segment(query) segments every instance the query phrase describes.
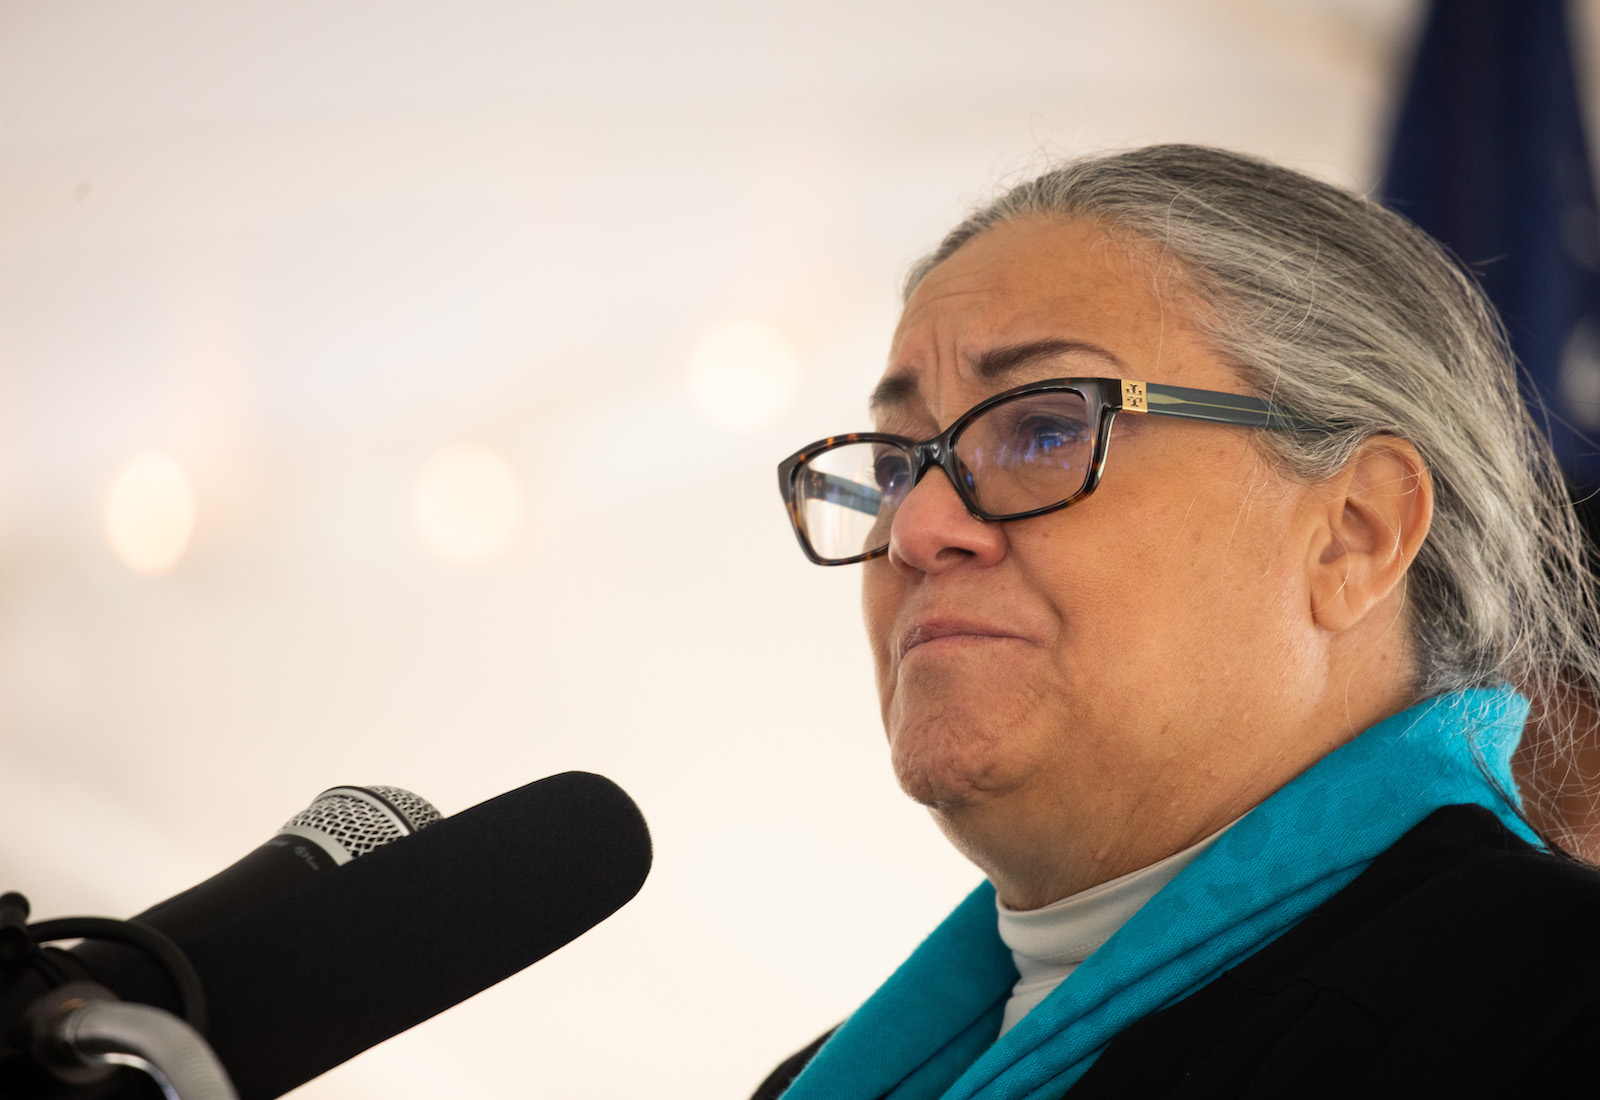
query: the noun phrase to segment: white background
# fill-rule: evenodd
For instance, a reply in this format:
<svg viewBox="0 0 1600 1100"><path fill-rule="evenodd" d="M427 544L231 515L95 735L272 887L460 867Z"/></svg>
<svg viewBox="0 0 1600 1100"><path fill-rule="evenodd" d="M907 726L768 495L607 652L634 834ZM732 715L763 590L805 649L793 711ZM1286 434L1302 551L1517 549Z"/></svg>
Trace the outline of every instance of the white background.
<svg viewBox="0 0 1600 1100"><path fill-rule="evenodd" d="M0 887L25 890L39 915L131 913L212 873L256 845L325 786L348 782L405 785L451 813L543 775L576 767L608 774L634 795L652 824L657 864L640 898L591 934L527 972L306 1086L303 1097L743 1097L776 1061L851 1010L978 879L889 776L857 607L857 572L810 567L796 549L776 493L774 462L819 435L864 428L864 394L881 369L903 270L973 203L1059 155L1174 139L1256 151L1352 187L1372 186L1417 9L1412 0L1089 0L494 3L487 0L0 1ZM466 565L431 552L412 521L413 486L430 455L452 443L487 447L517 479L520 517L501 553ZM688 386L691 351L712 326L739 317L771 325L796 349L800 381L781 414L744 434L708 422ZM151 448L175 457L195 486L195 534L171 571L136 575L113 552L102 520L111 479Z"/></svg>

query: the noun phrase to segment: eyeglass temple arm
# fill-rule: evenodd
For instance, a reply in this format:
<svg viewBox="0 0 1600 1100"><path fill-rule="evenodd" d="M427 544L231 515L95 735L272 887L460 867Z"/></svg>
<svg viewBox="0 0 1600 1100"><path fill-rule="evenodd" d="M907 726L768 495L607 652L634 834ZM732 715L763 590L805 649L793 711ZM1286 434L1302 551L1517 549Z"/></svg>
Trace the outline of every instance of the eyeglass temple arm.
<svg viewBox="0 0 1600 1100"><path fill-rule="evenodd" d="M1277 430L1325 430L1324 426L1300 418L1265 400L1250 396L1127 380L1121 380L1121 411L1141 413Z"/></svg>
<svg viewBox="0 0 1600 1100"><path fill-rule="evenodd" d="M821 499L828 503L844 506L875 517L881 509L882 493L875 488L844 477L806 468L798 476L795 492L796 502L811 499Z"/></svg>

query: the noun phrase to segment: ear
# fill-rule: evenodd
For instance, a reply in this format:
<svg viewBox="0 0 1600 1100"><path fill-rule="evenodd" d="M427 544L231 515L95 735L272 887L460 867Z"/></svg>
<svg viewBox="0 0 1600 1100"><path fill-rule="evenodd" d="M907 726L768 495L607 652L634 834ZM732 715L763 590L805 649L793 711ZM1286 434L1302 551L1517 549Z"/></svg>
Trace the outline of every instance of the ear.
<svg viewBox="0 0 1600 1100"><path fill-rule="evenodd" d="M1365 440L1344 467L1320 487L1317 532L1309 549L1311 610L1314 621L1325 630L1337 632L1352 629L1391 597L1403 591L1402 582L1430 527L1433 503L1431 477L1418 451L1409 442L1394 436L1375 436Z"/></svg>

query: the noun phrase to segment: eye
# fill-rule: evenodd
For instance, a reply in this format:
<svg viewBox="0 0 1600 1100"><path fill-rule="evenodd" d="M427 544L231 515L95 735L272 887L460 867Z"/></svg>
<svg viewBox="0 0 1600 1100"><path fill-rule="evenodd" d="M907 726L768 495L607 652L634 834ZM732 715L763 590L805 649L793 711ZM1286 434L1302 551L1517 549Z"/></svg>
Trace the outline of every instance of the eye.
<svg viewBox="0 0 1600 1100"><path fill-rule="evenodd" d="M1016 462L1034 462L1059 456L1060 451L1079 447L1090 440L1089 427L1083 419L1069 416L1049 415L1035 412L1017 420L1010 434L1010 446Z"/></svg>
<svg viewBox="0 0 1600 1100"><path fill-rule="evenodd" d="M885 449L878 454L875 460L873 469L875 483L886 498L896 497L903 494L909 487L911 472L910 464L903 452L892 449Z"/></svg>

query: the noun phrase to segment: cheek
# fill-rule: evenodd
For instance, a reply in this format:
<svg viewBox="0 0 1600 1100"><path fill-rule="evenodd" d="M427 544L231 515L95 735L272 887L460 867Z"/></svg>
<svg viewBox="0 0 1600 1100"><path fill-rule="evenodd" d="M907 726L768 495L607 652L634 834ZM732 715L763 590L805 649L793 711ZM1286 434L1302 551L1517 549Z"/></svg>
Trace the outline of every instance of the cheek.
<svg viewBox="0 0 1600 1100"><path fill-rule="evenodd" d="M1298 592L1282 516L1274 501L1250 501L1247 495L1112 492L1105 500L1091 499L1072 524L1042 525L1028 533L1035 543L1024 557L1045 567L1034 570L1034 588L1051 594L1063 630L1063 675L1136 690L1129 681L1147 683L1196 681L1260 660L1262 653L1285 642L1284 620L1293 610ZM1096 514L1088 511L1098 504L1109 505Z"/></svg>
<svg viewBox="0 0 1600 1100"><path fill-rule="evenodd" d="M1268 680L1297 661L1301 643L1295 627L1306 618L1303 579L1288 546L1288 534L1273 511L1233 503L1233 513L1216 510L1211 515L1231 515L1228 523L1209 522L1173 531L1169 539L1130 549L1129 559L1142 577L1138 595L1147 659L1167 677L1191 676L1197 684L1209 683L1213 690L1230 683L1238 686ZM1130 636L1125 643L1138 646L1140 639Z"/></svg>
<svg viewBox="0 0 1600 1100"><path fill-rule="evenodd" d="M886 707L892 686L889 678L890 650L894 643L893 634L897 612L904 596L903 586L893 568L882 557L863 563L862 609L866 630L873 657L880 695Z"/></svg>

